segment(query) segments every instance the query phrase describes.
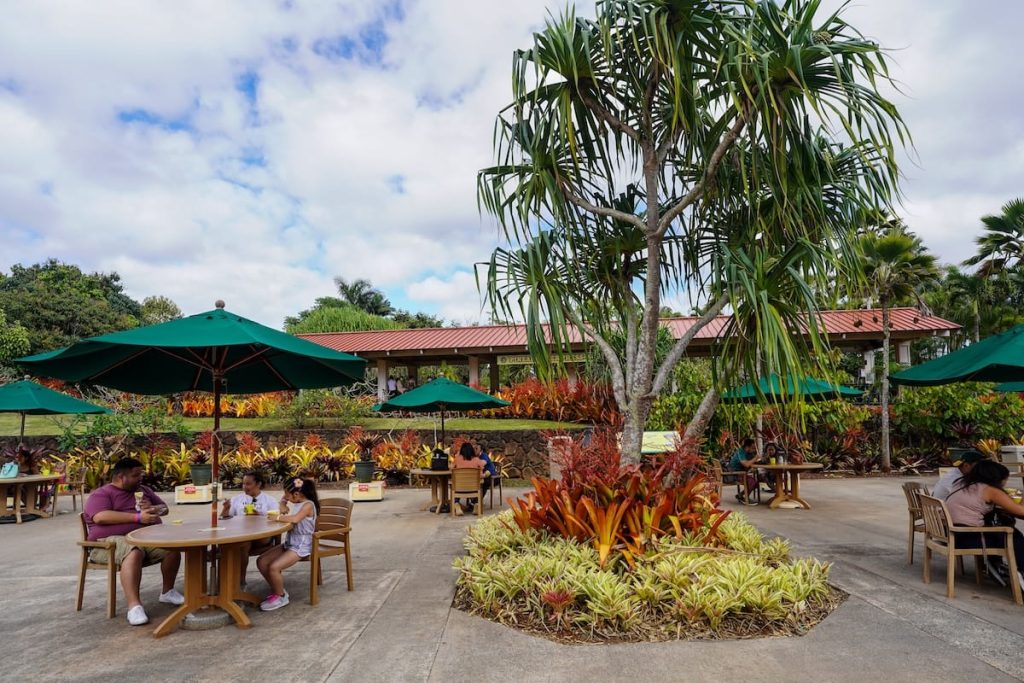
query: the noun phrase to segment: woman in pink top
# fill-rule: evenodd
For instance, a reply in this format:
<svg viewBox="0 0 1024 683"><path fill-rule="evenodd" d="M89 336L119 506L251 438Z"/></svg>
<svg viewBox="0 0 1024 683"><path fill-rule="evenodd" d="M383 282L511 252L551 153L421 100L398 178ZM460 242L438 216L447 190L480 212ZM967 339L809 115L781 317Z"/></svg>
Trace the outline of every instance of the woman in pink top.
<svg viewBox="0 0 1024 683"><path fill-rule="evenodd" d="M472 444L466 442L461 445L453 460L453 469L458 468L465 468L476 467L481 473L486 465L485 461L478 457L475 449ZM464 511L468 511L476 505L476 498L467 501L463 507ZM454 501L455 504L461 504L457 497Z"/></svg>
<svg viewBox="0 0 1024 683"><path fill-rule="evenodd" d="M1015 517L1024 517L1024 505L1016 504L1003 489L1009 476L1008 468L999 463L984 459L964 476L945 501L954 525L961 526L986 526L986 519L996 508ZM1003 547L1005 540L1005 533L981 533L957 533L957 545L964 548ZM1013 545L1014 555L1019 567L1024 560L1024 537L1018 529L1013 532ZM1024 574L1018 569L1018 578L1024 588Z"/></svg>

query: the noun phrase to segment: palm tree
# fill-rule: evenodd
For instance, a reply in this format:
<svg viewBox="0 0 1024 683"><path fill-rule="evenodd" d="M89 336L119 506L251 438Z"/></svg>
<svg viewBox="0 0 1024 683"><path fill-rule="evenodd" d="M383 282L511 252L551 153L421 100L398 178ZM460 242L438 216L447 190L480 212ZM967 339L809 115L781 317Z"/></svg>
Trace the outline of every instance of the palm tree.
<svg viewBox="0 0 1024 683"><path fill-rule="evenodd" d="M335 283L342 298L349 303L370 314L385 317L395 312L390 302L382 292L374 288L371 282L365 279L359 279L349 282L340 277L335 277Z"/></svg>
<svg viewBox="0 0 1024 683"><path fill-rule="evenodd" d="M731 367L752 363L749 344L765 350L766 371L801 362L789 331L815 325L812 283L819 278L825 261L848 260L849 230L834 219L866 207L887 207L898 177L895 150L907 133L895 106L880 93L887 71L881 48L862 37L838 12L821 12L818 0L745 3L667 2L663 0L598 0L595 19L580 18L568 9L535 34L532 47L514 53L512 102L499 115L495 130L495 165L478 174L479 206L496 217L512 249L496 251L488 265L487 298L500 315L527 319L531 354L542 363L550 348L543 324L550 321L556 347L574 329L598 346L609 367L613 392L623 415L622 460L638 462L644 425L652 404L694 336L729 305L753 324L749 338L733 335ZM658 365L656 357L662 295L667 291L687 291L704 313ZM601 255L615 257L611 276L630 276L630 283L589 277L580 266ZM781 303L759 295L755 286L766 281L790 299ZM838 180L843 162L860 168L852 183ZM608 338L613 334L625 335L622 358ZM744 214L726 229L718 217ZM624 209L618 202L631 194L635 201Z"/></svg>
<svg viewBox="0 0 1024 683"><path fill-rule="evenodd" d="M882 308L883 336L883 366L881 391L882 451L882 469L886 472L891 471L891 461L889 432L890 306L909 299L916 299L919 305L921 288L935 280L938 274L935 257L928 253L919 238L899 227L893 227L884 232L864 234L861 238L860 243L864 261L863 266L870 294Z"/></svg>
<svg viewBox="0 0 1024 683"><path fill-rule="evenodd" d="M964 261L964 265L974 265L981 264L980 272L986 276L996 274L1005 267L1020 264L1024 259L1024 198L1018 198L1010 201L1002 207L1001 214L984 216L981 220L985 227L985 233L977 237L978 254Z"/></svg>

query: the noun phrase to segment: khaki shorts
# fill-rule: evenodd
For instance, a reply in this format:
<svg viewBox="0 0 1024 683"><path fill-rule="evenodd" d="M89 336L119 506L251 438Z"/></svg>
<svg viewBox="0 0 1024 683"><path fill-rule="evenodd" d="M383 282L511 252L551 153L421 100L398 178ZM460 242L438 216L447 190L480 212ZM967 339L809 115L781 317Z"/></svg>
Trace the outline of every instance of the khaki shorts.
<svg viewBox="0 0 1024 683"><path fill-rule="evenodd" d="M143 548L130 544L124 536L108 536L100 541L114 541L114 564L119 567L127 555L134 550L138 550L143 553L143 566L148 566L162 562L167 553L165 549L153 548ZM99 548L93 548L90 553L90 561L99 564L104 564L108 562L108 550Z"/></svg>

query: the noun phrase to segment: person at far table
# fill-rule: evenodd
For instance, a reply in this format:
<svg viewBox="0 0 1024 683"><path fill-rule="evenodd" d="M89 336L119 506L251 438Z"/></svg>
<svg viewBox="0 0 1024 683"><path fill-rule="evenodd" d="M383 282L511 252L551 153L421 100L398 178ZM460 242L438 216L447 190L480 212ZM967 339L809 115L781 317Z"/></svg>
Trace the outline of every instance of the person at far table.
<svg viewBox="0 0 1024 683"><path fill-rule="evenodd" d="M735 472L745 472L747 486L745 490L750 491L758 487L757 475L752 469L761 461L761 457L757 455L754 439L746 438L730 458L728 465L728 471ZM742 493L737 493L737 499L742 503L748 502Z"/></svg>
<svg viewBox="0 0 1024 683"><path fill-rule="evenodd" d="M498 475L497 467L491 457L481 445L478 457L484 462L484 466L483 470L486 474L482 481L482 493L486 494L494 484L494 482Z"/></svg>
<svg viewBox="0 0 1024 683"><path fill-rule="evenodd" d="M149 621L139 596L142 567L160 563L163 582L159 602L174 605L184 604L184 597L173 587L180 564L180 553L156 548L138 548L127 542L126 535L139 528L161 523L161 517L168 513L168 506L152 490L140 484L143 474L142 463L132 458L123 458L115 464L111 474L111 482L93 491L83 507L87 529L87 539L91 541L106 540L115 542L113 560L120 573L122 589L128 604L127 621L134 626L145 624ZM98 563L108 562L107 550L98 548L91 551L91 560Z"/></svg>
<svg viewBox="0 0 1024 683"><path fill-rule="evenodd" d="M253 515L266 515L267 511L278 507L278 502L272 497L262 490L265 482L262 474L257 471L249 471L244 474L242 480L242 493L224 501L221 514L221 518L225 519L238 516ZM244 589L250 554L260 554L273 545L273 539L263 539L243 544L242 563L240 570L240 584Z"/></svg>
<svg viewBox="0 0 1024 683"><path fill-rule="evenodd" d="M946 500L947 508L954 525L979 527L988 526L1015 526L1015 518L1024 517L1024 506L1013 501L1004 490L1010 472L1004 465L984 458L965 474ZM1007 580L1019 580L1024 588L1024 574L1019 563L1024 559L1024 535L1015 529L1012 536L1014 556L1018 564L1018 577L1010 577L1004 568L988 563L990 575L1005 587ZM957 533L957 548L1005 547L1006 533ZM1007 520L1002 513L1014 516Z"/></svg>
<svg viewBox="0 0 1024 683"><path fill-rule="evenodd" d="M470 443L467 442L462 444L459 450L453 460L453 469L466 468L475 468L481 473L486 469L486 464L484 460L478 456L475 447ZM473 499L467 499L467 503L461 507L463 511L469 511L475 506L477 501L474 497ZM461 504L460 499L456 498L453 502L455 504ZM459 515L459 510L456 510L456 514Z"/></svg>
<svg viewBox="0 0 1024 683"><path fill-rule="evenodd" d="M944 501L959 485L963 477L970 473L979 462L986 460L986 456L974 449L961 454L960 458L953 462L953 467L938 480L932 492L932 496Z"/></svg>

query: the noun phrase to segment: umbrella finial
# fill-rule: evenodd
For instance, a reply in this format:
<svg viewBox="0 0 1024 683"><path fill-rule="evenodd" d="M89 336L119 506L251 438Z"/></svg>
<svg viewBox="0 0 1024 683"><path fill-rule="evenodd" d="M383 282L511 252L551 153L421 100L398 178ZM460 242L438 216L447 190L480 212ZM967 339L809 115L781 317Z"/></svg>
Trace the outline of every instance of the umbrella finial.
<svg viewBox="0 0 1024 683"><path fill-rule="evenodd" d="M225 307L225 302L222 300L218 299L215 303L215 307L218 309L224 309Z"/></svg>

